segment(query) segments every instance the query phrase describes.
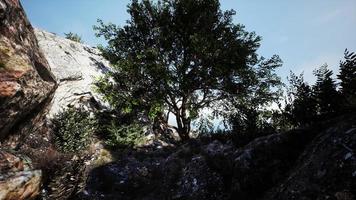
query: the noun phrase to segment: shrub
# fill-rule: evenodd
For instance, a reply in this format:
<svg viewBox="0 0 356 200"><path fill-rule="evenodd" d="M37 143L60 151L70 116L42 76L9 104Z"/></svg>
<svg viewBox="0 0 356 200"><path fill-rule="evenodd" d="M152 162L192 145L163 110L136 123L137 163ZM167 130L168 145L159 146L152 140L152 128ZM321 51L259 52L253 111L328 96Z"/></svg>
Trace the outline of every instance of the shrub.
<svg viewBox="0 0 356 200"><path fill-rule="evenodd" d="M1 62L0 63L0 69L5 68L6 68L5 64Z"/></svg>
<svg viewBox="0 0 356 200"><path fill-rule="evenodd" d="M109 132L108 138L106 144L110 146L111 147L122 147L120 148L128 147L132 147L136 146L141 143L144 142L144 132L142 128L139 124L135 123L127 125L118 125L114 122L112 122L107 128L108 134Z"/></svg>
<svg viewBox="0 0 356 200"><path fill-rule="evenodd" d="M80 35L79 37L79 35L75 33L70 32L68 33L64 33L66 39L72 40L72 41L76 42L83 43L83 41L81 37Z"/></svg>
<svg viewBox="0 0 356 200"><path fill-rule="evenodd" d="M60 151L65 152L73 152L85 149L88 145L90 143L91 137L97 129L97 123L95 118L91 117L89 112L82 109L70 108L63 112L56 115L53 121L54 127L54 142L56 146Z"/></svg>

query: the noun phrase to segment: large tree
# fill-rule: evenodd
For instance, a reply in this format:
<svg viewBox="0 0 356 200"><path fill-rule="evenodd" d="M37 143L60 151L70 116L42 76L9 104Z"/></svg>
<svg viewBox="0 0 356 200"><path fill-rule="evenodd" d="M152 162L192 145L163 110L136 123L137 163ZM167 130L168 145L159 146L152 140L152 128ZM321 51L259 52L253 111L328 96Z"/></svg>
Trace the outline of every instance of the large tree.
<svg viewBox="0 0 356 200"><path fill-rule="evenodd" d="M196 118L201 109L209 107L215 102L232 96L236 99L243 99L256 93L266 93L270 92L270 87L279 83L279 79L273 76L273 80L265 80L271 77L271 72L281 64L281 60L276 56L269 60L263 60L258 57L256 51L260 45L261 38L253 32L247 32L243 25L233 23L234 10L222 11L218 0L163 0L153 1L145 0L141 1L133 0L128 7L128 11L131 16L124 27L119 27L113 24L104 24L101 20L96 28L98 36L104 36L108 43L106 47L102 48L104 56L114 64L113 70L104 78L98 82L98 88L119 112L141 114L153 116L163 112L173 113L176 118L176 129L183 140L188 139L192 120Z"/></svg>

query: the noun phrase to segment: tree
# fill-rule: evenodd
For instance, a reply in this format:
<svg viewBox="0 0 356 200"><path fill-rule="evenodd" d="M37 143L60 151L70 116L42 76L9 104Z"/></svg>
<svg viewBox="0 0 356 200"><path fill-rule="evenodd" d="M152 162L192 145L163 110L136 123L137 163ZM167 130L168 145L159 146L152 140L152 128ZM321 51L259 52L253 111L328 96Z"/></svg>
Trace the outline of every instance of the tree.
<svg viewBox="0 0 356 200"><path fill-rule="evenodd" d="M270 109L271 103L278 103L282 94L280 78L276 75L274 71L276 68L281 66L281 61L278 56L274 56L270 59L266 60L263 57L259 62L255 69L255 77L253 83L245 86L249 95L241 96L232 95L224 109L228 111L227 115L233 132L242 135L251 135L248 137L252 138L259 135L263 132L270 132L273 126L270 122L272 115L272 110Z"/></svg>
<svg viewBox="0 0 356 200"><path fill-rule="evenodd" d="M338 77L341 82L340 84L341 88L341 92L345 98L349 100L352 98L356 98L356 54L353 52L351 53L346 49L344 53L344 58L345 60L340 62L340 73Z"/></svg>
<svg viewBox="0 0 356 200"><path fill-rule="evenodd" d="M289 94L289 98L291 102L287 109L289 109L289 114L290 122L296 127L309 125L314 122L315 122L317 114L317 102L315 98L314 91L304 80L303 73L298 76L291 72L290 78L288 78L290 86L288 90Z"/></svg>
<svg viewBox="0 0 356 200"><path fill-rule="evenodd" d="M318 114L321 115L328 115L337 112L339 108L340 104L340 96L337 90L336 89L336 85L335 81L332 77L333 74L332 70L329 70L327 65L325 64L318 69L314 71L314 75L316 76L317 80L314 86L315 97L318 105Z"/></svg>
<svg viewBox="0 0 356 200"><path fill-rule="evenodd" d="M68 33L64 33L66 39L68 39L76 42L83 43L81 36L79 36L79 35L75 33L70 32Z"/></svg>
<svg viewBox="0 0 356 200"><path fill-rule="evenodd" d="M260 45L261 38L254 33L245 31L243 25L233 23L232 17L236 14L234 10L222 11L218 0L159 0L154 2L147 0L140 1L135 0L127 7L131 18L126 25L121 28L113 24L105 24L99 20L99 25L94 27L97 32L97 36L103 36L108 42L108 46L101 48L104 56L114 64L112 72L98 82L98 90L103 93L107 100L121 113L133 113L137 115L146 115L154 117L159 113L165 112L167 117L170 112L176 116L176 129L182 139L188 139L192 120L196 119L200 111L205 108L209 108L212 104L230 97L237 99L248 99L251 90L262 93L268 93L270 84L260 86L262 74L270 75L276 66L280 66L281 60L276 56L269 60L259 59L256 51ZM263 62L263 67L257 66Z"/></svg>

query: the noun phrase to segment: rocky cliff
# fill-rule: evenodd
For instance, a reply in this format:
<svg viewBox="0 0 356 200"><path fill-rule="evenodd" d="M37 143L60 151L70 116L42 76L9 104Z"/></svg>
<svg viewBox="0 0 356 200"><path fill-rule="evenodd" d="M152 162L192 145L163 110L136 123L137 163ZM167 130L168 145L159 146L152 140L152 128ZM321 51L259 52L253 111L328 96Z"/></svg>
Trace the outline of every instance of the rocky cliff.
<svg viewBox="0 0 356 200"><path fill-rule="evenodd" d="M51 33L37 29L36 28L35 33L39 42L39 45L49 63L50 68L53 73L57 83L58 83L58 87L54 95L49 112L49 117L53 117L53 115L57 114L67 108L81 104L86 105L92 108L104 107L106 106L102 100L101 96L95 92L93 82L99 77L103 75L110 70L110 65L108 61L102 57L99 50L86 45L63 38Z"/></svg>
<svg viewBox="0 0 356 200"><path fill-rule="evenodd" d="M24 118L40 104L51 95L55 88L56 84L53 76L49 69L47 61L40 50L32 27L27 19L25 14L20 4L17 0L1 0L0 3L0 138L5 138L14 125Z"/></svg>
<svg viewBox="0 0 356 200"><path fill-rule="evenodd" d="M16 0L0 0L0 145L0 185L0 199L15 199L19 200L26 199L35 199L39 194L42 177L41 170L37 170L32 166L31 161L28 157L4 150L3 140L11 135L16 135L21 132L18 128L26 121L30 121L33 113L37 113L42 106L50 99L56 87L56 82L50 70L47 61L40 50L32 27L27 19L20 3ZM30 132L23 132L26 137L30 135ZM30 123L28 127L30 129L34 125Z"/></svg>

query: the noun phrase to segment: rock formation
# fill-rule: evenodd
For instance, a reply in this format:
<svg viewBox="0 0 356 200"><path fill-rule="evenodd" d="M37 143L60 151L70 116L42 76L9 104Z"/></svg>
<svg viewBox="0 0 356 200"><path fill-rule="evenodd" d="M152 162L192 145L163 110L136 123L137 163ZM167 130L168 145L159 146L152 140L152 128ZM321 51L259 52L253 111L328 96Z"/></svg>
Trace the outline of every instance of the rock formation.
<svg viewBox="0 0 356 200"><path fill-rule="evenodd" d="M85 104L92 108L105 106L100 95L95 92L93 83L95 80L109 71L109 62L102 57L99 50L80 43L65 39L54 34L41 30L35 29L35 33L39 42L39 45L48 61L50 68L52 71L58 84L58 87L54 95L49 112L49 116L52 117L65 109L69 106L75 106L79 104Z"/></svg>
<svg viewBox="0 0 356 200"><path fill-rule="evenodd" d="M286 178L269 191L264 199L268 200L301 199L325 199L348 200L356 200L356 156L355 152L356 146L356 114L343 116L337 119L338 123L334 124L323 132L317 135L301 155L296 163L286 176Z"/></svg>
<svg viewBox="0 0 356 200"><path fill-rule="evenodd" d="M27 19L25 14L18 0L0 0L0 138L6 137L12 127L32 111L52 93L55 88L55 82L46 60L39 49L35 35L32 27Z"/></svg>
<svg viewBox="0 0 356 200"><path fill-rule="evenodd" d="M193 141L174 149L158 150L148 153L144 151L127 154L119 159L120 161L111 163L92 170L87 182L87 186L80 197L84 199L187 199L195 200L200 199L258 199L262 200L277 199L320 199L355 200L356 157L353 152L356 146L356 120L355 115L347 115L329 124L325 128L297 130L282 134L275 134L258 138L242 148L235 147L230 141L209 140L205 142L201 140Z"/></svg>
<svg viewBox="0 0 356 200"><path fill-rule="evenodd" d="M11 153L4 151L0 151L0 200L28 200L36 198L39 195L41 183L41 179L42 175L40 170L34 170L31 164L31 161L27 157L20 155L15 155Z"/></svg>
<svg viewBox="0 0 356 200"><path fill-rule="evenodd" d="M16 0L0 0L0 143L10 135L19 134L18 127L22 122L31 120L30 114L36 113L35 110L39 108L41 104L50 98L56 86L53 76L49 69L47 61L40 50L32 27L27 19L20 3ZM23 156L7 152L0 148L0 199L22 200L35 198L39 194L41 183L41 179L42 175L40 170L34 170L29 159ZM26 132L27 137L32 132ZM29 125L33 128L33 123Z"/></svg>

